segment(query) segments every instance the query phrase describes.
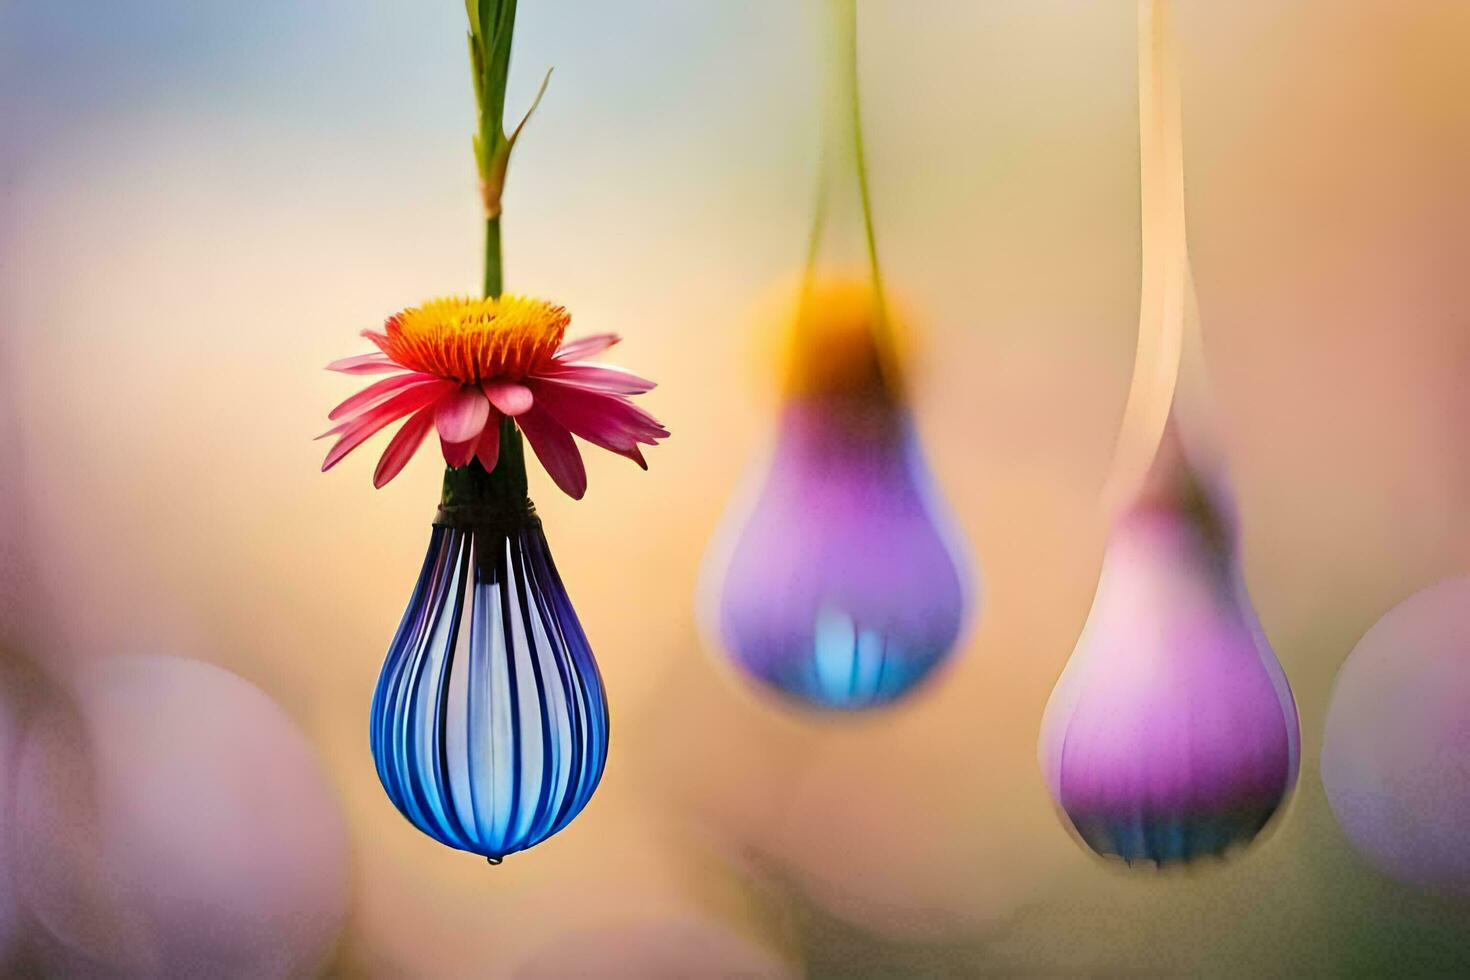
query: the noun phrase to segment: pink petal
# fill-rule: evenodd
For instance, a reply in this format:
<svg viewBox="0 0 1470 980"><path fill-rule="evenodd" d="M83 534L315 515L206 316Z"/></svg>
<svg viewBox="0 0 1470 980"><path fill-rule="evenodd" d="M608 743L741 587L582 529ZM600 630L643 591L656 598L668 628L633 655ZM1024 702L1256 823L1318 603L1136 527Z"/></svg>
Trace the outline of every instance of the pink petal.
<svg viewBox="0 0 1470 980"><path fill-rule="evenodd" d="M571 361L595 355L620 342L621 338L616 333L603 333L588 336L564 343L553 356L556 360Z"/></svg>
<svg viewBox="0 0 1470 980"><path fill-rule="evenodd" d="M395 391L408 385L431 382L438 379L431 375L415 372L397 375L376 382L345 400L329 413L328 418L334 420L370 407L384 400Z"/></svg>
<svg viewBox="0 0 1470 980"><path fill-rule="evenodd" d="M585 493L587 484L586 472L580 453L569 431L538 406L518 418L517 422L542 464L559 488L574 499L581 499Z"/></svg>
<svg viewBox="0 0 1470 980"><path fill-rule="evenodd" d="M658 438L667 437L668 433L648 416L618 396L585 391L580 389L538 384L537 404L557 422L573 433L600 447L631 459L646 469L647 464L638 446L639 441L653 446Z"/></svg>
<svg viewBox="0 0 1470 980"><path fill-rule="evenodd" d="M410 413L428 403L426 399L414 396L420 392L432 396L427 400L433 400L456 388L453 382L437 381L423 386L412 386L401 390L380 403L362 411L355 416L342 421L317 437L318 439L337 434L351 432L377 418L383 413L391 413L389 421Z"/></svg>
<svg viewBox="0 0 1470 980"><path fill-rule="evenodd" d="M580 363L562 363L553 361L552 365L536 373L538 379L590 389L629 395L645 393L656 387L655 383L637 376L620 368L604 365Z"/></svg>
<svg viewBox="0 0 1470 980"><path fill-rule="evenodd" d="M381 373L398 370L402 370L401 366L395 363L383 353L372 353L336 360L327 365L327 370L350 374L364 374Z"/></svg>
<svg viewBox="0 0 1470 980"><path fill-rule="evenodd" d="M496 418L487 424L481 434L476 450L476 456L486 472L493 472L497 464L500 447L500 420Z"/></svg>
<svg viewBox="0 0 1470 980"><path fill-rule="evenodd" d="M533 402L533 393L525 385L506 381L487 381L482 384L484 393L494 407L504 414L510 416L518 416L529 410Z"/></svg>
<svg viewBox="0 0 1470 980"><path fill-rule="evenodd" d="M490 414L490 405L482 391L477 387L463 386L440 404L436 417L437 426L442 441L449 444L473 443L478 439Z"/></svg>
<svg viewBox="0 0 1470 980"><path fill-rule="evenodd" d="M541 407L555 420L574 434L606 450L625 455L633 451L638 445L638 438L602 415L591 415L578 408L548 397L540 402Z"/></svg>
<svg viewBox="0 0 1470 980"><path fill-rule="evenodd" d="M465 466L475 457L479 439L456 444L444 441L441 436L441 448L446 464L453 468Z"/></svg>
<svg viewBox="0 0 1470 980"><path fill-rule="evenodd" d="M398 474L421 445L428 433L433 428L436 407L431 405L418 411L397 432L382 455L374 474L374 488L381 488Z"/></svg>
<svg viewBox="0 0 1470 980"><path fill-rule="evenodd" d="M381 404L330 430L328 434L341 433L341 437L328 453L322 467L323 471L328 470L369 437L397 419L431 405L441 398L452 393L456 387L453 382L445 381L411 387L400 392Z"/></svg>
<svg viewBox="0 0 1470 980"><path fill-rule="evenodd" d="M377 347L386 356L391 360L393 355L390 349L388 334L383 330L364 329L359 335L367 339ZM391 317L385 327L392 323Z"/></svg>
<svg viewBox="0 0 1470 980"><path fill-rule="evenodd" d="M649 465L638 449L638 435L600 411L589 413L583 408L548 397L537 401L538 406L569 431L612 453L623 455L647 470ZM652 446L651 439L644 439Z"/></svg>
<svg viewBox="0 0 1470 980"><path fill-rule="evenodd" d="M640 448L636 444L628 449L610 449L608 450L633 461L641 468L646 471L649 469L647 462Z"/></svg>

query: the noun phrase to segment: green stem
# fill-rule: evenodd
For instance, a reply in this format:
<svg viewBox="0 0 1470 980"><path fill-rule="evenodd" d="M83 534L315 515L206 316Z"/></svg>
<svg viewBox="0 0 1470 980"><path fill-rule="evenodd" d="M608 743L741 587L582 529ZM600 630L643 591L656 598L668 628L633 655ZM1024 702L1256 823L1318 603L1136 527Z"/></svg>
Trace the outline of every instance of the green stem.
<svg viewBox="0 0 1470 980"><path fill-rule="evenodd" d="M488 298L499 296L503 289L503 274L501 244L501 220L499 216L492 218L486 218L486 225L483 286L483 295Z"/></svg>
<svg viewBox="0 0 1470 980"><path fill-rule="evenodd" d="M882 279L875 235L863 133L857 54L856 14L854 5L851 16L850 33L844 39L844 59L842 64L852 136L852 149L862 213L867 253L876 291L882 300Z"/></svg>
<svg viewBox="0 0 1470 980"><path fill-rule="evenodd" d="M485 73L474 80L479 110L480 152L494 155L506 141L502 120L516 6L516 0L469 0L474 5L471 20L472 67ZM500 451L494 471L487 473L477 459L465 467L445 469L441 508L480 508L509 517L527 511L527 478L521 434L511 418L500 418ZM483 295L487 298L499 297L503 290L503 262L500 214L485 218L485 244L483 274Z"/></svg>
<svg viewBox="0 0 1470 980"><path fill-rule="evenodd" d="M463 468L446 468L441 499L441 510L501 519L513 518L530 512L523 443L513 420L502 417L500 424L501 450L495 470L487 473L476 459Z"/></svg>
<svg viewBox="0 0 1470 980"><path fill-rule="evenodd" d="M807 257L806 279L809 286L815 273L822 239L832 208L834 178L844 174L849 166L855 178L861 213L865 252L871 278L876 310L874 337L890 383L897 388L899 380L897 345L889 315L876 237L863 131L857 46L858 38L856 0L828 0L832 15L828 23L829 69L823 155Z"/></svg>
<svg viewBox="0 0 1470 980"><path fill-rule="evenodd" d="M881 273L875 235L863 132L857 56L856 0L829 0L832 12L828 34L829 51L828 106L825 121L823 157L816 194L816 204L807 258L809 274L815 266L831 206L834 177L850 165L855 175L862 217L865 249L871 273L881 292Z"/></svg>
<svg viewBox="0 0 1470 980"><path fill-rule="evenodd" d="M505 140L503 121L506 87L518 0L479 0L481 18L491 13L494 26L482 24L482 30L489 29L489 34L484 41L486 47L484 63L487 79L485 104L482 108L484 128L501 141Z"/></svg>

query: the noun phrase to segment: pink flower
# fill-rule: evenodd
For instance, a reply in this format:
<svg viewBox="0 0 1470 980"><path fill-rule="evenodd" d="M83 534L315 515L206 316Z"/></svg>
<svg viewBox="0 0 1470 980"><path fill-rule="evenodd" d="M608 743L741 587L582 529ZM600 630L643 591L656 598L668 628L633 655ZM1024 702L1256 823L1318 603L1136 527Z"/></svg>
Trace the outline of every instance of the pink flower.
<svg viewBox="0 0 1470 980"><path fill-rule="evenodd" d="M380 488L398 474L432 431L436 429L446 464L455 468L477 459L488 473L498 461L502 418L512 418L557 486L576 500L586 491L586 472L574 435L648 468L639 445L653 445L670 434L660 423L632 403L630 396L650 391L656 385L619 368L584 361L619 342L615 334L598 334L563 343L570 316L564 308L535 299L506 295L487 299L437 299L389 317L382 331L363 331L380 351L335 361L327 369L350 374L389 374L338 405L328 416L338 423L321 437L338 436L322 465L325 472L382 428L407 417L382 454L374 475L374 485Z"/></svg>

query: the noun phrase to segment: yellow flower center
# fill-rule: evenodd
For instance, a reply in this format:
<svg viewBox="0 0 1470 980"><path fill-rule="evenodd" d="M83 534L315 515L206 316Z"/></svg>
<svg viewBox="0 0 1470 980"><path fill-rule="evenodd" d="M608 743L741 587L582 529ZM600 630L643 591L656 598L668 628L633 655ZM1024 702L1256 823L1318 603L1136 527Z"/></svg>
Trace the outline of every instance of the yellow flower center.
<svg viewBox="0 0 1470 980"><path fill-rule="evenodd" d="M786 391L792 395L847 395L890 396L898 394L901 384L902 331L891 313L884 310L870 281L856 279L811 282L801 290L786 332Z"/></svg>
<svg viewBox="0 0 1470 980"><path fill-rule="evenodd" d="M489 379L521 380L550 358L561 345L571 317L565 308L538 299L504 294L494 299L440 298L403 311L390 318L385 325L386 336L379 341L383 350L396 362L408 368L471 385Z"/></svg>

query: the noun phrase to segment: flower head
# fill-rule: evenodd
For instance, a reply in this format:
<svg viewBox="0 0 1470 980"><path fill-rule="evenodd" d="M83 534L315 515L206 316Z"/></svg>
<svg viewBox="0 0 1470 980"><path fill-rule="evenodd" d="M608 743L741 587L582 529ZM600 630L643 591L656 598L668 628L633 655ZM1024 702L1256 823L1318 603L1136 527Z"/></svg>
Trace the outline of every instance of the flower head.
<svg viewBox="0 0 1470 980"><path fill-rule="evenodd" d="M380 351L335 361L327 369L350 374L390 374L339 404L328 416L339 423L323 435L338 437L323 463L324 472L385 426L408 417L383 452L373 479L379 488L399 473L432 430L437 430L446 464L458 468L477 458L488 472L499 458L501 419L513 419L558 487L575 499L586 493L586 472L573 435L646 466L639 445L654 445L670 433L652 417L632 404L630 397L650 390L656 385L619 368L584 361L619 341L615 334L598 334L567 342L563 340L571 318L565 308L533 298L507 295L487 299L439 298L389 317L382 330L363 331Z"/></svg>
<svg viewBox="0 0 1470 980"><path fill-rule="evenodd" d="M801 290L786 329L784 381L788 397L824 399L855 397L871 402L890 402L901 385L901 328L869 279L821 279L806 283Z"/></svg>

